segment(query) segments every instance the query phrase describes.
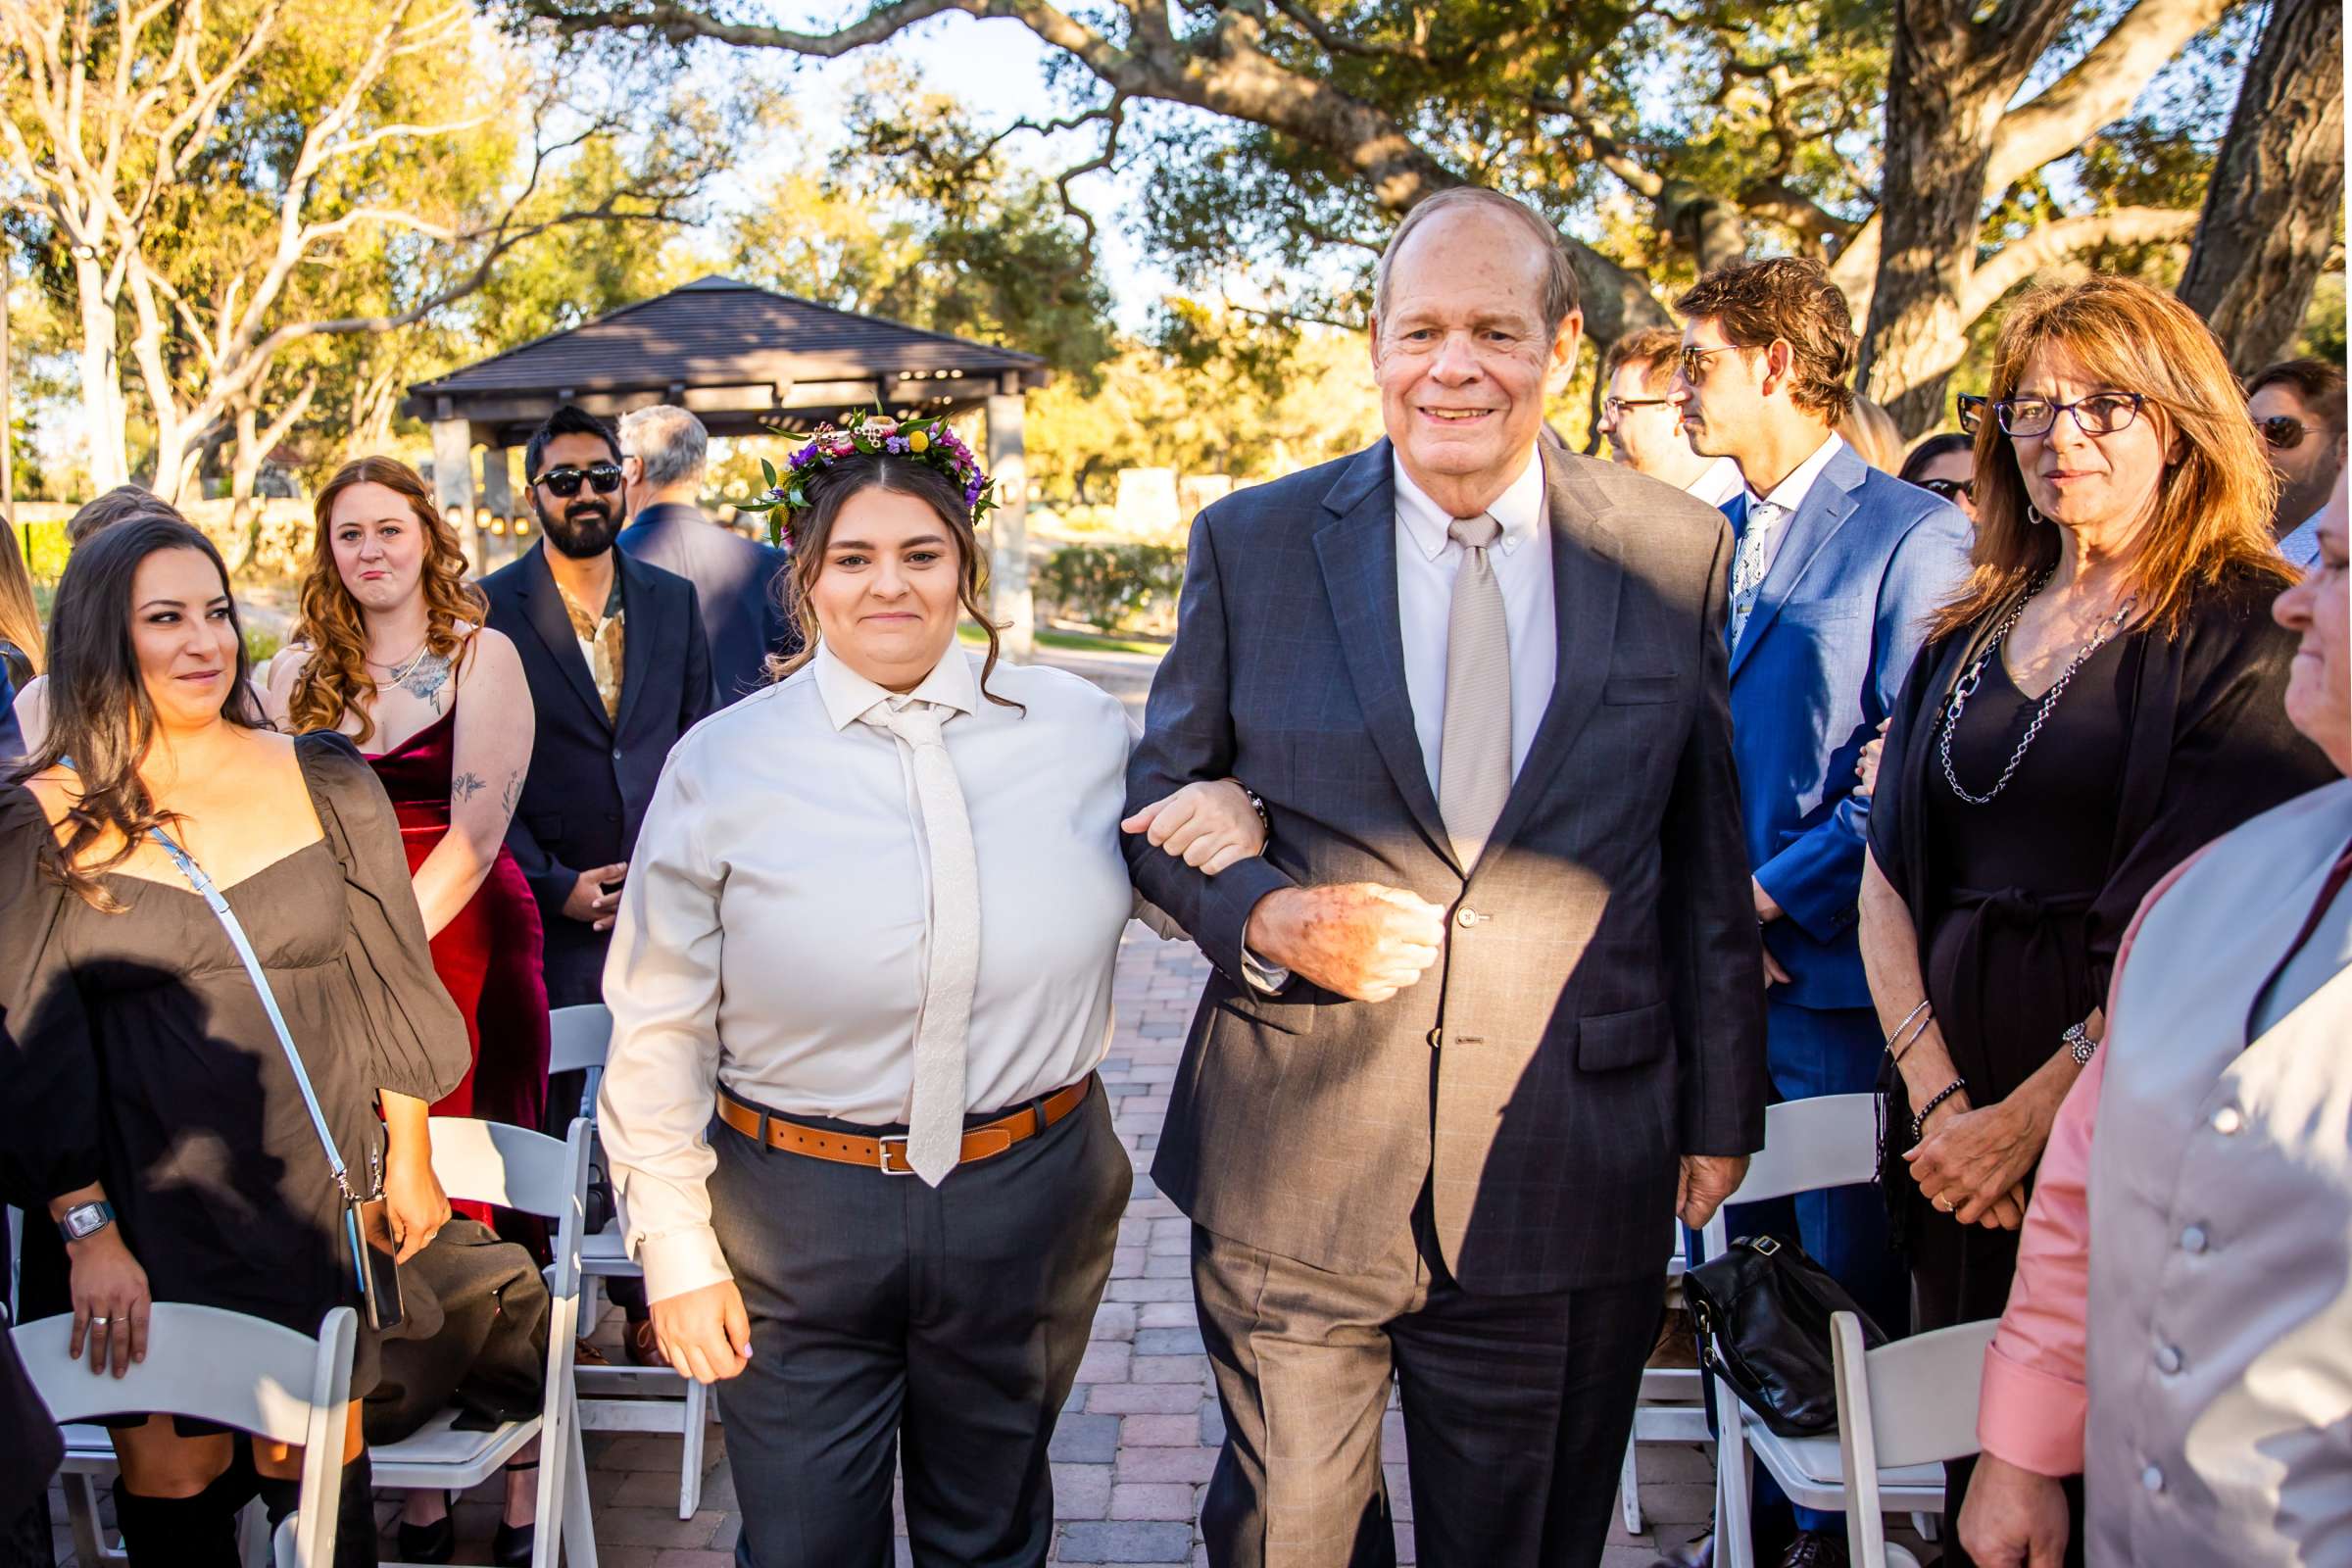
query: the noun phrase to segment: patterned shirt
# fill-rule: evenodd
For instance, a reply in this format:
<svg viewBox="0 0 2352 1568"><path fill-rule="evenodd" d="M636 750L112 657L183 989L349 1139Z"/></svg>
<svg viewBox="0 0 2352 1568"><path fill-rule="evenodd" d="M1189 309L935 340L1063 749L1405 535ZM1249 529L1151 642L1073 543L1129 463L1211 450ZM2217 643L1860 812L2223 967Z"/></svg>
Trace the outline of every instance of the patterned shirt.
<svg viewBox="0 0 2352 1568"><path fill-rule="evenodd" d="M601 617L592 616L559 585L559 591L594 684L609 718L616 721L621 695L624 661L625 613L619 575L616 570Z"/></svg>

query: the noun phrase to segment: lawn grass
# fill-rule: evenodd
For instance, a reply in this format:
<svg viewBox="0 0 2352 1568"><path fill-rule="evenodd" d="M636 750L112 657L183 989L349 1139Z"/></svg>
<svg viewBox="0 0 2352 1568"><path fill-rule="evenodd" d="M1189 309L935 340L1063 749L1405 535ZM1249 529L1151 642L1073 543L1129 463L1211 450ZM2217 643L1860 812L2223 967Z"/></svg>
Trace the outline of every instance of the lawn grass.
<svg viewBox="0 0 2352 1568"><path fill-rule="evenodd" d="M1165 644L1130 640L1098 635L1040 629L1033 635L1038 646L1072 652L1115 652L1158 658L1168 651ZM966 621L958 626L958 639L967 645L985 646L985 637L977 625Z"/></svg>

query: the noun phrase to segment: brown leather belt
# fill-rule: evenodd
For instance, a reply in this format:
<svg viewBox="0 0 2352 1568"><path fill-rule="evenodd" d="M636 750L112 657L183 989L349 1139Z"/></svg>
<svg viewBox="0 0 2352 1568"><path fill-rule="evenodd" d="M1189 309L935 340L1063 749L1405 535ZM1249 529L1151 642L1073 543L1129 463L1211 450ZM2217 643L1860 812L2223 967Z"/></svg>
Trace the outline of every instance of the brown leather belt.
<svg viewBox="0 0 2352 1568"><path fill-rule="evenodd" d="M722 1090L716 1096L718 1117L734 1130L770 1148L821 1159L875 1168L891 1175L911 1175L905 1134L870 1137L815 1129L739 1103ZM964 1130L958 1162L966 1164L995 1157L1060 1121L1083 1102L1094 1080L1090 1075L1000 1119Z"/></svg>

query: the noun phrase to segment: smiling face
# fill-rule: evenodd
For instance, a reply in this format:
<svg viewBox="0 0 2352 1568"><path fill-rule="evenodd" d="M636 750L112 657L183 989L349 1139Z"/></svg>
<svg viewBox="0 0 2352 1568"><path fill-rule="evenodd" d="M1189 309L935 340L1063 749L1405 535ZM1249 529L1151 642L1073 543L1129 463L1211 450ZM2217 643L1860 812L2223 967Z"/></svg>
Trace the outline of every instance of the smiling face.
<svg viewBox="0 0 2352 1568"><path fill-rule="evenodd" d="M1453 516L1473 515L1491 506L1532 458L1546 394L1564 385L1575 357L1582 313L1573 312L1553 330L1543 321L1543 292L1547 261L1532 234L1498 215L1467 208L1438 214L1410 234L1390 262L1384 306L1373 323L1371 352L1387 433L1413 482Z"/></svg>
<svg viewBox="0 0 2352 1568"><path fill-rule="evenodd" d="M558 496L552 488L535 478L530 490L530 499L550 544L570 559L590 560L610 550L622 525L625 503L622 487L617 481L610 492L600 493L584 479L571 497ZM557 469L590 470L609 466L618 471L620 460L616 451L600 436L578 431L556 436L547 443L539 471L541 477Z"/></svg>
<svg viewBox="0 0 2352 1568"><path fill-rule="evenodd" d="M426 545L424 528L408 500L392 488L372 481L349 485L334 500L328 522L328 536L336 569L346 590L364 611L380 613L400 606L420 591Z"/></svg>
<svg viewBox="0 0 2352 1568"><path fill-rule="evenodd" d="M2046 434L2009 439L2031 505L2046 517L2069 528L2127 536L2152 515L2167 467L2171 438L2161 412L2149 403L2122 428L2100 435L2085 434L2072 412L2059 412ZM2054 342L2034 352L2009 400L2039 399L2066 406L2101 393L2127 393L2136 389L2115 386L2092 377L2074 355Z"/></svg>
<svg viewBox="0 0 2352 1568"><path fill-rule="evenodd" d="M888 690L906 692L920 684L951 647L959 615L960 555L954 532L928 501L871 485L845 500L830 525L819 567L808 595L825 645L853 670Z"/></svg>
<svg viewBox="0 0 2352 1568"><path fill-rule="evenodd" d="M190 729L216 719L230 694L238 660L238 635L225 583L213 562L197 549L176 548L154 551L141 562L134 573L130 601L131 639L143 685L160 722L168 729Z"/></svg>
<svg viewBox="0 0 2352 1568"><path fill-rule="evenodd" d="M2322 748L2341 772L2352 775L2352 571L2347 568L2347 511L2345 486L2339 479L2326 508L2319 532L2320 555L2299 583L2276 600L2273 613L2280 624L2301 634L2283 705L2293 725Z"/></svg>

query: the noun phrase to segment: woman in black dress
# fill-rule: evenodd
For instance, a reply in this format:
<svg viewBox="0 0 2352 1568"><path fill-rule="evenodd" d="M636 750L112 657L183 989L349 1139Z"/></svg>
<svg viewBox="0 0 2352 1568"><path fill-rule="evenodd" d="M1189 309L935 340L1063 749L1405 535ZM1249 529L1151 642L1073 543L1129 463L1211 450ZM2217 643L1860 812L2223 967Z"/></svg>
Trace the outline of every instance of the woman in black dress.
<svg viewBox="0 0 2352 1568"><path fill-rule="evenodd" d="M53 624L47 739L0 804L0 858L39 870L0 882L17 890L0 917L38 942L8 1069L3 1146L13 1185L46 1196L52 1226L28 1226L23 1265L26 1316L73 1312L74 1353L87 1347L93 1373L144 1357L149 1299L222 1306L315 1333L325 1310L358 1299L341 1242L339 1196L275 1032L222 926L148 832L161 824L220 887L256 949L355 1183L379 1169L402 1256L420 1250L451 1213L431 1171L425 1106L462 1078L470 1061L465 1026L435 977L392 810L371 770L342 736L281 737L261 727L220 556L187 524L146 516L121 524L76 551L61 584ZM122 1472L117 1510L132 1562L193 1568L235 1563L233 1513L256 1486L282 1509L301 1454L172 1418L131 1414L110 1423ZM373 1563L375 1531L355 1409L337 1563ZM352 1384L355 1400L373 1385L376 1346L364 1332Z"/></svg>
<svg viewBox="0 0 2352 1568"><path fill-rule="evenodd" d="M2269 618L2268 604L2292 578L2270 541L2273 478L2218 342L2184 306L2135 282L2104 277L2028 297L2005 319L1996 351L1991 415L1978 432L1978 537L1973 577L1940 613L1898 706L1873 806L1860 935L1875 1004L1888 1038L1886 1194L1911 1256L1919 1329L2000 1315L2006 1303L2029 1187L2061 1099L2097 1047L2114 955L2140 900L2166 871L2210 839L2331 776L2326 758L2286 722L2280 703L2296 641ZM1957 1512L1970 1465L1954 1465L1947 1506Z"/></svg>

